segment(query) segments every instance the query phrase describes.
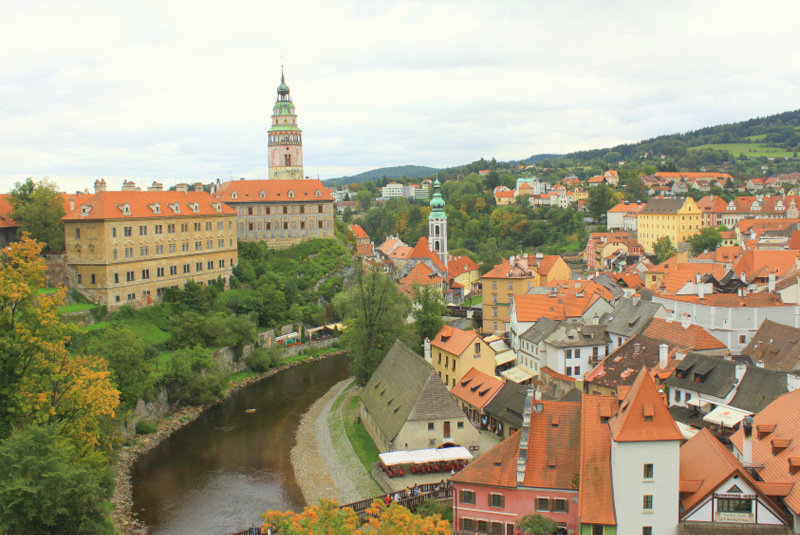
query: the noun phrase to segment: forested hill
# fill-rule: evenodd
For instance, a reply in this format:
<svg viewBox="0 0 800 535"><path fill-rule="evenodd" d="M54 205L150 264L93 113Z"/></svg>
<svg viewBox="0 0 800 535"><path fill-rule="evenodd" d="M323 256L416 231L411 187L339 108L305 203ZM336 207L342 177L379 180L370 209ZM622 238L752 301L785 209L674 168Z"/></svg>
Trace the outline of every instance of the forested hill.
<svg viewBox="0 0 800 535"><path fill-rule="evenodd" d="M575 152L565 155L566 158L581 161L600 159L612 162L637 158L659 158L663 154L666 158L678 160L686 156L688 151L725 151L735 158L743 154L748 157L768 157L797 159L800 148L800 109L771 116L756 118L740 122L707 127L684 133L664 135L631 144L624 144L609 148Z"/></svg>
<svg viewBox="0 0 800 535"><path fill-rule="evenodd" d="M367 171L356 175L324 180L325 186L333 186L382 180L385 176L386 179L394 179L403 177L410 178L417 178L429 176L435 173L437 169L430 167L414 165L406 165L402 166L388 167Z"/></svg>

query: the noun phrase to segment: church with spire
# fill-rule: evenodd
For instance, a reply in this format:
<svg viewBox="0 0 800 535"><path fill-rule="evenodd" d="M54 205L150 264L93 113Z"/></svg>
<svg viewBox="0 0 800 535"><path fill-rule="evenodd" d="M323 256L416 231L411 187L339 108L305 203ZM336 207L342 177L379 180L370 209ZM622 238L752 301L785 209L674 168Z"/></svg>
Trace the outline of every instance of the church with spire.
<svg viewBox="0 0 800 535"><path fill-rule="evenodd" d="M269 178L283 180L304 179L302 140L302 133L297 124L297 117L294 104L291 99L289 88L286 84L282 68L281 73L281 82L277 90L277 98L273 107L272 122L271 127L268 131L268 154Z"/></svg>

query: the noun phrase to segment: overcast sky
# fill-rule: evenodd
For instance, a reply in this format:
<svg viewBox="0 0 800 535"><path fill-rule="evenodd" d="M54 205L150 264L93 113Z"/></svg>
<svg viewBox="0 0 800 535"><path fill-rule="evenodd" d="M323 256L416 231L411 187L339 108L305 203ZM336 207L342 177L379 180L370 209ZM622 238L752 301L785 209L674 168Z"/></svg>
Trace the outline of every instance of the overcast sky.
<svg viewBox="0 0 800 535"><path fill-rule="evenodd" d="M53 179L64 191L91 188L95 178L104 177L118 190L124 177L142 184L235 177L266 178L266 136L282 63L304 134L305 174L325 179L385 166L412 164L446 167L484 158L519 159L538 154L595 148L800 108L800 1L761 1L545 2L367 1L147 2L24 2L0 0L0 192L28 176Z"/></svg>

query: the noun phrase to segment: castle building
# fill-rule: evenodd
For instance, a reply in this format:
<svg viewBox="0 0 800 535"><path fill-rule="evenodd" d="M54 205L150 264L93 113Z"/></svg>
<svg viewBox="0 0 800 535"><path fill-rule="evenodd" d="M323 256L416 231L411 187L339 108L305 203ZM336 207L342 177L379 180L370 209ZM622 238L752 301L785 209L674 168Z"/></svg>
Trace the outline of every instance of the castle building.
<svg viewBox="0 0 800 535"><path fill-rule="evenodd" d="M429 222L428 242L430 246L430 250L437 255L444 266L447 266L448 262L447 235L447 218L444 210L445 202L442 197L440 191L440 184L437 178L434 183L434 191L433 196L430 202L431 211L428 218Z"/></svg>
<svg viewBox="0 0 800 535"><path fill-rule="evenodd" d="M149 191L105 191L105 182L96 181L96 194L76 197L74 209L62 218L65 228L65 244L71 285L99 303L113 309L122 305L145 306L159 301L167 287L182 288L189 279L204 285L220 278L227 283L238 260L235 211L204 191L160 191L160 187Z"/></svg>
<svg viewBox="0 0 800 535"><path fill-rule="evenodd" d="M288 86L285 83L283 71L281 77L281 82L277 90L277 99L273 108L272 125L268 132L268 148L269 178L281 180L304 179L302 147L302 132L297 125L297 117Z"/></svg>
<svg viewBox="0 0 800 535"><path fill-rule="evenodd" d="M218 184L215 189L214 196L235 210L238 238L247 241L265 241L270 248L284 248L313 238L334 238L334 199L331 191L323 186L321 181L316 179L307 180L237 180Z"/></svg>

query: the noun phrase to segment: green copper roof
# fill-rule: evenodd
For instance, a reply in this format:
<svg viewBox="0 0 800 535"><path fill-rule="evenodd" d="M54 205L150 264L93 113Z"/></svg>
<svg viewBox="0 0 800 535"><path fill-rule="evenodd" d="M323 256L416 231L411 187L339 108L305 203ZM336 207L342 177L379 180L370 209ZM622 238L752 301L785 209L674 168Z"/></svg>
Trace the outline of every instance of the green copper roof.
<svg viewBox="0 0 800 535"><path fill-rule="evenodd" d="M432 198L430 202L431 211L428 219L438 218L442 218L446 219L446 215L444 211L445 203L441 195L440 190L440 184L437 177L434 183L434 192Z"/></svg>

